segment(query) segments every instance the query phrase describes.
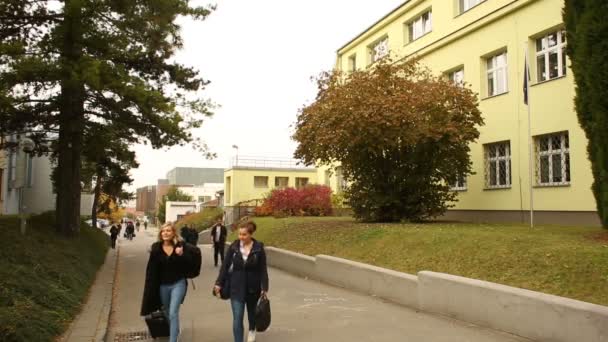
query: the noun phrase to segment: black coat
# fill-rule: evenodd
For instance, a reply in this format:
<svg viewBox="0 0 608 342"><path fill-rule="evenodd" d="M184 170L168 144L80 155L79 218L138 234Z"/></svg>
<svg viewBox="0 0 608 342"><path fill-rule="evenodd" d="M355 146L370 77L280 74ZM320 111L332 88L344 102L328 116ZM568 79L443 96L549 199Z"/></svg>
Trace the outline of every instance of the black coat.
<svg viewBox="0 0 608 342"><path fill-rule="evenodd" d="M217 280L215 285L222 286L227 278L230 277L231 282L230 297L239 300L244 300L247 293L259 295L261 291L268 291L269 287L269 281L267 269L266 255L263 243L254 240L252 249L246 263L243 260L240 250L240 240L235 240L228 249ZM232 272L229 271L232 264Z"/></svg>
<svg viewBox="0 0 608 342"><path fill-rule="evenodd" d="M215 244L215 235L218 228L218 227L221 229L220 234L220 239L219 243L221 244L225 244L226 243L227 235L227 230L225 226L221 224L217 224L215 225L214 225L211 231L211 239Z"/></svg>
<svg viewBox="0 0 608 342"><path fill-rule="evenodd" d="M160 268L161 259L164 253L162 249L162 242L155 242L151 247L149 258L147 266L144 290L140 315L144 316L159 310L161 307L160 290L161 281ZM178 260L180 261L180 272L184 274L184 279L187 270L192 264L193 252L192 248L194 247L186 243L178 243L177 247L184 246L184 252L182 256L178 256Z"/></svg>

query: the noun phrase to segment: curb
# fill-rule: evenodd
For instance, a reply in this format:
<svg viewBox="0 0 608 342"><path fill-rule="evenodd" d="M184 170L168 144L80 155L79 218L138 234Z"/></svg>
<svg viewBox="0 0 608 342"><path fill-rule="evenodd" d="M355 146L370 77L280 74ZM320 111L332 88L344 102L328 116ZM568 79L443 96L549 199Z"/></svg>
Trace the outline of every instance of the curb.
<svg viewBox="0 0 608 342"><path fill-rule="evenodd" d="M120 252L120 245L117 244L113 262L111 267L111 271L113 275L111 281L107 283L105 291L105 300L103 308L101 315L102 320L100 324L97 328L94 341L99 342L105 342L108 336L113 303L114 291L114 286L116 282L118 264Z"/></svg>

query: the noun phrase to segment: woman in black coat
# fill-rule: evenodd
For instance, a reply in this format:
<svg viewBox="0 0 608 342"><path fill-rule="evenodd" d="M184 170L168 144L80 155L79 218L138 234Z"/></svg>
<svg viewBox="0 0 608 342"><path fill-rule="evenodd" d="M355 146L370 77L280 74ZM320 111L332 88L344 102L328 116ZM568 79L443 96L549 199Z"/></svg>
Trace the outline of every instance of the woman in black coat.
<svg viewBox="0 0 608 342"><path fill-rule="evenodd" d="M186 273L195 265L192 247L183 243L172 224L165 224L159 232L157 241L151 247L149 259L147 266L144 291L141 310L142 317L162 309L170 325L170 342L176 342L179 334L179 309L185 297L187 289Z"/></svg>
<svg viewBox="0 0 608 342"><path fill-rule="evenodd" d="M269 282L267 269L266 256L263 243L256 241L252 236L256 229L255 223L249 222L239 229L239 239L232 243L226 254L225 261L222 265L215 287L215 294L219 294L228 277L230 277L230 296L233 315L233 334L235 342L242 342L244 334L243 320L245 308L247 309L249 328L248 342L255 342L255 308L260 297L267 294L269 287Z"/></svg>

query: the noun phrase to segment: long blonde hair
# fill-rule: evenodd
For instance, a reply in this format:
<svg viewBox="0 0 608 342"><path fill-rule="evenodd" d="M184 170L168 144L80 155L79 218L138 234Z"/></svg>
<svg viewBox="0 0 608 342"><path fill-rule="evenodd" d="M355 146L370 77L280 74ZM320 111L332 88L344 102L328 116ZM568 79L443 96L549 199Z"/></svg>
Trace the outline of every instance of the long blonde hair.
<svg viewBox="0 0 608 342"><path fill-rule="evenodd" d="M177 245L179 243L183 241L181 237L177 232L177 230L175 226L172 222L166 222L161 228L158 233L157 239L158 240L156 241L163 242L162 235L162 230L167 227L170 227L174 235L173 241L173 245Z"/></svg>

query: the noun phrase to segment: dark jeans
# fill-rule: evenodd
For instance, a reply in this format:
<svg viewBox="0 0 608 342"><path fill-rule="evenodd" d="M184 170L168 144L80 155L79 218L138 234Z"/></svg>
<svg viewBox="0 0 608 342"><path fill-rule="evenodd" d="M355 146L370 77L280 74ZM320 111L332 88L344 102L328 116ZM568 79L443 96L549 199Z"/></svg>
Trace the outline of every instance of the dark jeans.
<svg viewBox="0 0 608 342"><path fill-rule="evenodd" d="M218 253L219 255L222 263L222 265L224 261L224 257L225 243L222 243L214 242L214 265L217 266L218 264Z"/></svg>
<svg viewBox="0 0 608 342"><path fill-rule="evenodd" d="M115 237L111 237L111 248L114 249L115 249L116 245L117 236Z"/></svg>
<svg viewBox="0 0 608 342"><path fill-rule="evenodd" d="M237 299L231 299L231 304L233 315L233 334L235 342L243 342L244 334L244 327L243 323L245 307L247 310L249 329L250 331L255 330L255 312L259 296L255 294L247 294L245 301L235 300Z"/></svg>

